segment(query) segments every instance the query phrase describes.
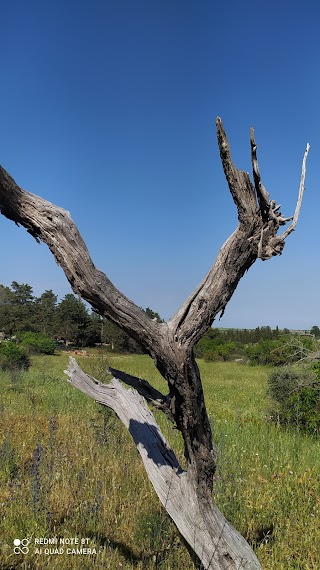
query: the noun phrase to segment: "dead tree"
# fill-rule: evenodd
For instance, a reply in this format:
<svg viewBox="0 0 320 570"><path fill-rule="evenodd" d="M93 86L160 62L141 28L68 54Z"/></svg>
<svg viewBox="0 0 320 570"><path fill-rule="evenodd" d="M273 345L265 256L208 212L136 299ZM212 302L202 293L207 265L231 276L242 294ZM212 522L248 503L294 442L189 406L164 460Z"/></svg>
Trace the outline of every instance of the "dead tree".
<svg viewBox="0 0 320 570"><path fill-rule="evenodd" d="M23 225L36 240L45 242L62 268L74 292L80 295L98 312L118 325L143 346L168 384L168 394L162 394L147 382L116 370L111 370L114 378L106 385L86 375L72 358L67 373L72 384L102 404L113 409L129 431L139 451L148 475L160 500L205 569L220 570L246 569L255 570L261 568L257 558L243 537L233 528L216 507L213 496L213 478L217 459L205 403L199 371L193 351L195 345L212 324L216 316L223 313L242 276L258 258L265 260L282 253L286 237L295 229L302 201L308 145L303 159L299 198L293 218L285 218L280 211L280 205L270 198L262 183L258 166L254 133L251 128L251 152L254 184L250 180L249 174L236 168L231 159L229 144L220 117L216 123L221 160L231 194L238 211L239 225L222 247L211 270L170 321L166 323L155 322L115 287L105 275L94 266L84 242L68 212L20 188L4 169L0 169L0 209L2 214L16 223ZM165 440L147 404L163 411L182 435L187 468L183 469ZM279 227L291 223L283 233L278 235ZM122 383L132 386L128 391Z"/></svg>

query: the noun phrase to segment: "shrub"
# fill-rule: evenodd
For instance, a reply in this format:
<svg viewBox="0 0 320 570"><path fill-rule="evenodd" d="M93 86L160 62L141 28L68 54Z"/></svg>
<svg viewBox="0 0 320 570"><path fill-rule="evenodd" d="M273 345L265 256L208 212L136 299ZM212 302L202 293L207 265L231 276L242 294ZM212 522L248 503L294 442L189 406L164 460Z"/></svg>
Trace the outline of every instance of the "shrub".
<svg viewBox="0 0 320 570"><path fill-rule="evenodd" d="M54 354L55 346L55 342L49 337L42 333L26 332L21 335L20 339L22 346L26 347L27 351L31 353L40 353L50 355Z"/></svg>
<svg viewBox="0 0 320 570"><path fill-rule="evenodd" d="M311 434L318 433L320 429L320 381L316 374L311 370L286 367L282 367L272 371L269 376L268 381L269 392L274 401L277 402L278 409L275 411L280 423L294 426L306 433Z"/></svg>
<svg viewBox="0 0 320 570"><path fill-rule="evenodd" d="M24 350L17 346L14 342L8 341L0 343L0 369L7 370L27 370L30 365L30 360L28 356Z"/></svg>
<svg viewBox="0 0 320 570"><path fill-rule="evenodd" d="M291 397L290 402L290 408L287 413L287 418L291 424L292 422L305 432L310 434L319 432L320 428L320 384L319 381L317 386L304 387Z"/></svg>
<svg viewBox="0 0 320 570"><path fill-rule="evenodd" d="M312 369L315 374L320 381L320 362L315 362L317 363L313 364Z"/></svg>
<svg viewBox="0 0 320 570"><path fill-rule="evenodd" d="M195 354L197 358L203 358L206 362L215 361L223 361L225 362L235 358L243 355L243 351L241 347L240 343L232 342L224 342L223 336L221 334L222 338L216 339L208 337L203 337L195 347Z"/></svg>
<svg viewBox="0 0 320 570"><path fill-rule="evenodd" d="M247 347L246 351L251 363L256 364L264 365L281 366L285 364L290 360L288 350L283 340L279 339L280 340L262 340L257 343Z"/></svg>

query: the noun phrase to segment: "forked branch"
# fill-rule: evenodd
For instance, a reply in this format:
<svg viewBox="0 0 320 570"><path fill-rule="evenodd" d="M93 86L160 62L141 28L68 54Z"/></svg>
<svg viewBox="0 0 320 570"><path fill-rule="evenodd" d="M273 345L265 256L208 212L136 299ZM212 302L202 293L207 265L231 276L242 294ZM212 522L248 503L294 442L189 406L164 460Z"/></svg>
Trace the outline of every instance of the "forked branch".
<svg viewBox="0 0 320 570"><path fill-rule="evenodd" d="M217 121L217 135L222 163L231 194L238 211L239 225L222 247L212 268L202 282L185 302L168 324L153 322L143 311L116 289L107 277L94 266L84 242L68 212L21 189L4 169L0 168L0 212L18 224L22 224L35 238L46 243L63 269L74 291L80 294L99 313L109 318L140 343L152 357L159 371L168 383L169 395L165 396L144 381L118 371L112 372L126 383L135 387L136 391L128 391L115 378L107 387L87 376L71 360L68 375L75 386L101 403L113 408L128 428L138 448L149 476L162 502L183 535L200 558L206 569L223 570L257 570L260 566L254 554L245 541L227 522L214 504L212 494L216 457L208 415L206 410L199 370L193 352L193 347L211 325L215 317L223 312L241 278L258 257L265 260L282 253L286 237L295 229L301 205L309 144L304 158L298 203L291 226L280 237L277 230L289 220L280 214L280 208L269 196L262 183L256 155L256 144L251 130L251 150L254 184L250 181L249 174L236 168L232 161L229 144L220 117ZM163 410L175 424L182 434L188 471L183 472L160 432L145 400Z"/></svg>
<svg viewBox="0 0 320 570"><path fill-rule="evenodd" d="M174 421L170 409L170 397L166 396L156 389L147 381L143 379L133 376L122 371L117 370L109 366L109 370L112 375L137 391L140 395L144 397L146 401L156 408L164 412L168 416L171 421Z"/></svg>
<svg viewBox="0 0 320 570"><path fill-rule="evenodd" d="M294 230L297 223L301 207L304 190L304 184L306 172L306 162L310 146L311 145L307 144L302 163L302 170L298 198L294 216L286 218L282 216L280 211L281 205L277 205L275 200L270 200L269 195L262 182L256 153L257 147L254 136L254 129L251 127L250 132L251 150L253 174L256 192L262 219L264 223L268 223L269 220L274 220L276 226L284 225L293 219L292 223L284 233L277 237L284 241L289 234Z"/></svg>
<svg viewBox="0 0 320 570"><path fill-rule="evenodd" d="M238 210L239 223L246 222L248 218L256 215L256 200L255 191L249 177L248 173L241 170L237 169L232 160L231 155L230 146L220 117L217 117L216 123L217 131L217 136L221 159L224 171L233 200Z"/></svg>
<svg viewBox="0 0 320 570"><path fill-rule="evenodd" d="M229 143L220 118L217 117L217 135L221 158L229 189L238 211L239 226L222 247L213 266L203 281L184 303L169 324L174 332L175 338L183 345L191 347L197 342L211 325L218 314L223 314L225 308L241 278L258 257L264 261L282 253L286 238L293 230L296 224L301 206L306 168L306 160L309 149L309 144L303 160L302 173L298 203L292 225L288 229L283 235L278 235L279 227L284 225L293 218L283 217L275 200L271 200L262 182L257 157L257 146L255 141L253 128L250 132L251 154L254 182L253 186L247 173L237 169L232 160Z"/></svg>
<svg viewBox="0 0 320 570"><path fill-rule="evenodd" d="M136 305L115 288L108 278L94 266L83 239L68 212L20 188L6 171L0 166L0 207L1 213L18 224L23 225L31 235L47 244L64 271L74 291L87 300L96 311L112 320L142 345L157 363L168 357L168 349L175 345L189 352L210 326L217 315L223 312L240 279L258 257L264 260L282 253L285 239L295 228L301 206L309 145L304 156L298 203L292 224L281 236L277 235L278 229L290 219L282 216L275 201L270 199L262 183L256 153L256 145L252 128L250 137L254 182L253 186L247 173L237 169L232 160L229 143L220 118L217 117L217 135L222 163L231 194L238 210L239 226L221 249L215 263L205 278L177 312L168 325L154 322Z"/></svg>

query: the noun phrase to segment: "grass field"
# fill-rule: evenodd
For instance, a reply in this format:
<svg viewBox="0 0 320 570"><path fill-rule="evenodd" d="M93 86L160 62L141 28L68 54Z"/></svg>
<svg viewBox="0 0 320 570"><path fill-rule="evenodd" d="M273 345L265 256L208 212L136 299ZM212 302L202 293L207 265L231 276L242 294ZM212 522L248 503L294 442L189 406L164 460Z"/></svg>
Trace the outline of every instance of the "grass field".
<svg viewBox="0 0 320 570"><path fill-rule="evenodd" d="M190 570L194 567L177 531L162 508L145 475L136 450L125 430L112 413L98 405L69 385L63 372L67 365L67 355L34 357L29 372L20 375L0 374L1 399L0 404L0 568L7 570L84 569ZM320 565L320 441L285 430L270 422L268 416L269 405L266 394L266 369L230 363L200 363L207 405L214 427L214 436L219 452L219 464L215 485L215 496L220 509L253 546L264 570L318 570ZM163 382L148 356L124 356L94 357L78 359L88 373L104 379L107 364L148 379L158 388L163 388ZM159 413L157 418L165 435L181 456L182 450L180 436ZM13 542L15 538L31 540L28 554L14 554ZM59 545L59 539L82 538L85 544ZM56 537L58 544L35 544L36 539ZM82 554L72 553L72 548L82 548Z"/></svg>

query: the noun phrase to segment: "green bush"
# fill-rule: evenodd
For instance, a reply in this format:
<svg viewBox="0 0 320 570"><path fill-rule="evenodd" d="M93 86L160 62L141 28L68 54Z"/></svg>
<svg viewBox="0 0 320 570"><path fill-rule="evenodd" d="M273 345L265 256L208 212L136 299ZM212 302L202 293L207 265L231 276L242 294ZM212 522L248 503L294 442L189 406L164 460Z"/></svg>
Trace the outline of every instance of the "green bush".
<svg viewBox="0 0 320 570"><path fill-rule="evenodd" d="M311 434L319 433L320 429L320 380L313 370L283 367L272 371L269 376L268 381L268 386L270 395L277 404L277 409L274 414L281 423L293 426L306 433Z"/></svg>
<svg viewBox="0 0 320 570"><path fill-rule="evenodd" d="M310 434L319 432L320 428L320 384L318 381L317 386L304 387L290 398L290 408L287 413L287 417L290 423L293 423L305 432Z"/></svg>
<svg viewBox="0 0 320 570"><path fill-rule="evenodd" d="M320 362L317 362L313 365L312 369L315 374L320 381Z"/></svg>
<svg viewBox="0 0 320 570"><path fill-rule="evenodd" d="M25 332L20 337L21 345L25 347L29 353L40 353L50 355L54 354L55 346L55 342L49 337L43 333Z"/></svg>
<svg viewBox="0 0 320 570"><path fill-rule="evenodd" d="M222 334L220 338L212 338L208 336L202 338L198 343L195 348L195 356L198 358L203 358L206 362L213 361L228 361L236 358L243 355L243 351L240 343L232 342L225 342Z"/></svg>
<svg viewBox="0 0 320 570"><path fill-rule="evenodd" d="M5 341L0 344L0 369L5 370L27 370L30 365L30 360L28 356L24 350L16 345L16 343L9 341Z"/></svg>
<svg viewBox="0 0 320 570"><path fill-rule="evenodd" d="M251 363L255 364L264 365L281 366L285 364L290 360L288 350L283 340L279 339L280 340L262 340L254 344L247 347L246 351Z"/></svg>

